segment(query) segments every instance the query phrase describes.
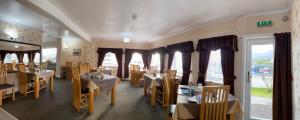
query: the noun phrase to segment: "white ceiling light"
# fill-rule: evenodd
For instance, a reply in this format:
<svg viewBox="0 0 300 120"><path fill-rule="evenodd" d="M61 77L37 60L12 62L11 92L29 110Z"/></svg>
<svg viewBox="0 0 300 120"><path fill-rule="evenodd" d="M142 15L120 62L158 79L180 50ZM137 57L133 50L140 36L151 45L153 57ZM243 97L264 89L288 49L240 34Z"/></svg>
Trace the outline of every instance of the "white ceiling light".
<svg viewBox="0 0 300 120"><path fill-rule="evenodd" d="M19 48L19 45L17 45L13 46L17 49Z"/></svg>
<svg viewBox="0 0 300 120"><path fill-rule="evenodd" d="M128 43L130 42L130 38L128 37L124 37L123 40L123 42Z"/></svg>

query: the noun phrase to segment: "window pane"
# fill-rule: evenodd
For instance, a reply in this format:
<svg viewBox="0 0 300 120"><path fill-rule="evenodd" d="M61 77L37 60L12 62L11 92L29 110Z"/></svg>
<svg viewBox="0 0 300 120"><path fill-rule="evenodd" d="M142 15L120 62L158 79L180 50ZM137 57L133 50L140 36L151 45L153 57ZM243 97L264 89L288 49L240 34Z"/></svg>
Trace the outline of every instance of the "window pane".
<svg viewBox="0 0 300 120"><path fill-rule="evenodd" d="M47 49L42 49L42 61L45 62L48 60L50 60L52 62L56 63L57 52L57 48L45 48Z"/></svg>
<svg viewBox="0 0 300 120"><path fill-rule="evenodd" d="M157 68L157 70L160 70L160 63L161 65L160 60L160 54L156 53L157 54L153 54L151 60L151 65L149 66Z"/></svg>
<svg viewBox="0 0 300 120"><path fill-rule="evenodd" d="M28 54L26 52L23 57L23 61L25 65L26 63L26 66L29 62Z"/></svg>
<svg viewBox="0 0 300 120"><path fill-rule="evenodd" d="M106 53L103 61L102 66L107 67L114 67L118 66L118 61L117 63L116 57L114 53L109 53L111 52L107 53Z"/></svg>
<svg viewBox="0 0 300 120"><path fill-rule="evenodd" d="M40 62L40 53L36 53L35 55L34 62L35 64L39 64Z"/></svg>
<svg viewBox="0 0 300 120"><path fill-rule="evenodd" d="M182 53L177 51L174 53L174 56L171 68L173 70L177 70L177 75L182 76L183 72L182 65Z"/></svg>
<svg viewBox="0 0 300 120"><path fill-rule="evenodd" d="M139 65L142 69L144 66L144 65L141 54L137 53L134 53L132 56L132 58L129 65L130 67L130 64Z"/></svg>
<svg viewBox="0 0 300 120"><path fill-rule="evenodd" d="M209 62L207 70L207 74L206 81L215 82L215 83L219 83L223 84L223 76L221 62L221 54L220 50L215 50L217 51L211 51Z"/></svg>
<svg viewBox="0 0 300 120"><path fill-rule="evenodd" d="M4 61L4 63L12 63L12 61L16 61L14 62L18 63L17 55L15 53L11 54L7 53L9 54L6 54Z"/></svg>

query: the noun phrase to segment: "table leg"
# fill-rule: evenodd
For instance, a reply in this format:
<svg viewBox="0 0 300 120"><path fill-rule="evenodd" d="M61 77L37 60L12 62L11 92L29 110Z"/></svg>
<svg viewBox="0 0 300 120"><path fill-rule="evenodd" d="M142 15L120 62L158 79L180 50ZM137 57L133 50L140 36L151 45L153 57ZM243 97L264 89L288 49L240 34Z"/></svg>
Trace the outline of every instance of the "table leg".
<svg viewBox="0 0 300 120"><path fill-rule="evenodd" d="M12 88L12 100L15 101L15 88Z"/></svg>
<svg viewBox="0 0 300 120"><path fill-rule="evenodd" d="M53 75L51 75L50 80L50 90L52 94L54 91L54 80Z"/></svg>
<svg viewBox="0 0 300 120"><path fill-rule="evenodd" d="M2 97L2 91L0 89L0 106L2 105L2 101L3 97L2 99L3 95Z"/></svg>
<svg viewBox="0 0 300 120"><path fill-rule="evenodd" d="M92 90L90 91L89 92L89 97L88 95L89 103L89 113L93 113L94 111L94 91Z"/></svg>
<svg viewBox="0 0 300 120"><path fill-rule="evenodd" d="M230 115L230 120L235 120L235 115L236 114L232 113Z"/></svg>
<svg viewBox="0 0 300 120"><path fill-rule="evenodd" d="M39 92L40 88L39 77L38 75L33 76L35 77L35 81L34 84L35 82L34 94L34 98L37 99L39 98Z"/></svg>
<svg viewBox="0 0 300 120"><path fill-rule="evenodd" d="M156 87L154 85L151 89L151 105L154 106L156 105L156 98L155 100L156 96Z"/></svg>
<svg viewBox="0 0 300 120"><path fill-rule="evenodd" d="M111 95L111 105L115 105L116 99L116 82L112 88Z"/></svg>

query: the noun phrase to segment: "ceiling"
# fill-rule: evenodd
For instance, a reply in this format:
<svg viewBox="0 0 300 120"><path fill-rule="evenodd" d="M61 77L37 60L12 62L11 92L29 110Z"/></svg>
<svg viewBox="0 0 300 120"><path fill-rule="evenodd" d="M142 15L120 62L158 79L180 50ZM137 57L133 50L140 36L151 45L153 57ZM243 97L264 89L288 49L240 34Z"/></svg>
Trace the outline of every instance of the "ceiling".
<svg viewBox="0 0 300 120"><path fill-rule="evenodd" d="M164 0L87 0L50 0L48 1L57 8L68 18L75 24L88 34L92 40L114 40L121 41L124 34L130 36L133 41L138 42L150 42L158 38L162 38L167 36L191 29L211 21L236 17L236 16L259 13L277 10L285 10L289 8L289 0L174 0L170 1ZM131 19L133 14L138 15L136 20Z"/></svg>
<svg viewBox="0 0 300 120"><path fill-rule="evenodd" d="M50 37L55 38L60 37L64 37L65 33L67 29L63 24L56 20L46 15L42 14L42 13L23 4L15 0L0 0L0 19L10 22L10 23L25 27L34 29L43 32L43 37L49 38ZM57 39L43 39L43 42L50 42ZM75 34L71 34L69 35L73 35Z"/></svg>

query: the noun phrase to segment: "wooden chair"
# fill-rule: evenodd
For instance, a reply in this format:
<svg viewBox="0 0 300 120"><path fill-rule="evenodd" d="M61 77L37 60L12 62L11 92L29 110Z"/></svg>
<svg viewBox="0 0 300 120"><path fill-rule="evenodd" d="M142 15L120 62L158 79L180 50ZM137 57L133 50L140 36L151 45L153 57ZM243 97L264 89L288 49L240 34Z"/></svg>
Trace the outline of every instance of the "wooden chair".
<svg viewBox="0 0 300 120"><path fill-rule="evenodd" d="M15 65L14 63L7 63L6 66L7 66L7 70L10 71L14 71Z"/></svg>
<svg viewBox="0 0 300 120"><path fill-rule="evenodd" d="M40 66L40 69L43 70L47 70L48 66L48 61L44 62L42 62Z"/></svg>
<svg viewBox="0 0 300 120"><path fill-rule="evenodd" d="M116 69L112 69L111 74L111 76L113 76L117 77L117 70Z"/></svg>
<svg viewBox="0 0 300 120"><path fill-rule="evenodd" d="M90 64L88 63L82 63L84 64L80 64L79 67L80 74L83 74L90 73Z"/></svg>
<svg viewBox="0 0 300 120"><path fill-rule="evenodd" d="M228 102L228 99L230 87L229 85L226 85L222 86L207 86L203 87L203 89L200 108L200 120L226 120L226 114Z"/></svg>
<svg viewBox="0 0 300 120"><path fill-rule="evenodd" d="M79 112L81 107L87 103L88 99L87 99L89 91L89 89L87 88L82 89L84 88L82 88L81 83L79 71L77 67L73 67L72 69L73 83L73 105L78 112Z"/></svg>
<svg viewBox="0 0 300 120"><path fill-rule="evenodd" d="M10 97L12 97L13 102L15 99L15 85L7 83L7 74L6 65L4 64L0 64L0 84L1 82L0 87L0 107L2 104L2 99ZM8 94L8 90L11 90L11 95Z"/></svg>
<svg viewBox="0 0 300 120"><path fill-rule="evenodd" d="M28 63L28 67L30 70L34 70L35 68L35 63L34 62L30 62Z"/></svg>
<svg viewBox="0 0 300 120"><path fill-rule="evenodd" d="M138 65L133 65L133 70L137 70L140 71L140 66Z"/></svg>
<svg viewBox="0 0 300 120"><path fill-rule="evenodd" d="M35 81L28 76L26 71L26 67L25 64L18 64L18 71L19 85L19 89L20 93L26 96L27 96L28 93L30 93L34 92L34 86L35 88L34 83ZM46 88L46 82L43 78L39 78L40 88L41 89Z"/></svg>
<svg viewBox="0 0 300 120"><path fill-rule="evenodd" d="M66 79L71 80L72 78L71 68L72 66L72 62L66 62Z"/></svg>

